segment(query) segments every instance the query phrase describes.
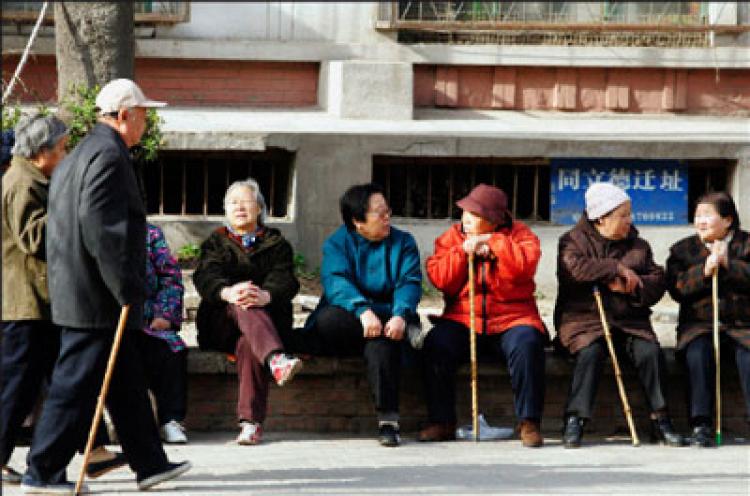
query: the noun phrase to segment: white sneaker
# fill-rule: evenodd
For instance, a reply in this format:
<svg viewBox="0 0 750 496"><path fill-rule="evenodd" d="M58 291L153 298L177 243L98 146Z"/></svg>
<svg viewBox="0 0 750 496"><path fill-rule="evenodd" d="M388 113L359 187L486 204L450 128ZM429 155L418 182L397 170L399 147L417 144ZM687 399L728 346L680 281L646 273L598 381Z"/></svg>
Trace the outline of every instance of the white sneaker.
<svg viewBox="0 0 750 496"><path fill-rule="evenodd" d="M183 444L187 443L187 438L185 432L185 428L177 420L172 420L162 426L161 431L164 442L172 444Z"/></svg>
<svg viewBox="0 0 750 496"><path fill-rule="evenodd" d="M241 445L252 445L259 444L262 439L262 428L261 424L252 422L243 421L241 424L241 429L240 433L236 439L236 442Z"/></svg>

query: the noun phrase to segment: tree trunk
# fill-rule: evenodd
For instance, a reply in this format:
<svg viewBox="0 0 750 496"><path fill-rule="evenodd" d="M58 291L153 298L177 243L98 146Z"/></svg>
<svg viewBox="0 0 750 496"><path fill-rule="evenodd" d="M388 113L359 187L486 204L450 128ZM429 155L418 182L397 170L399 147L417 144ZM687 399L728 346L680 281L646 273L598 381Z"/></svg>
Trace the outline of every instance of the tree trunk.
<svg viewBox="0 0 750 496"><path fill-rule="evenodd" d="M54 2L57 71L58 75L58 103L68 99L76 99L74 88L81 85L88 87L96 85L102 86L113 79L120 78L133 79L135 46L134 29L134 2Z"/></svg>

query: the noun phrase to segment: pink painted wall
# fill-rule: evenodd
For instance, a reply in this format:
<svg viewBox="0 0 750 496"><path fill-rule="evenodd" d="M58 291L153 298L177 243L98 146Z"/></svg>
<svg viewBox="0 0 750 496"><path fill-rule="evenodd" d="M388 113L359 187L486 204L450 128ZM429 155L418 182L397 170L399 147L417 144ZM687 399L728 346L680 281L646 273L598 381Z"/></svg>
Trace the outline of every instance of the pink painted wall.
<svg viewBox="0 0 750 496"><path fill-rule="evenodd" d="M720 70L718 74L712 69L606 68L591 68L479 66L450 66L414 65L414 99L416 107L536 110L555 110L575 112L673 113L750 116L750 70L740 69Z"/></svg>

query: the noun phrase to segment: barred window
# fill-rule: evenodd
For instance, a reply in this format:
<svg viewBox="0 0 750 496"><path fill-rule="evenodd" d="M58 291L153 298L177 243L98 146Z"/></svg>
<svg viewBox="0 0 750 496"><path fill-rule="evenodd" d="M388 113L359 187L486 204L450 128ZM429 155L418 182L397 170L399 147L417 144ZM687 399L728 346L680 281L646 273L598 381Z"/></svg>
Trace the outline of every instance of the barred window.
<svg viewBox="0 0 750 496"><path fill-rule="evenodd" d="M453 157L407 157L376 155L373 159L373 181L383 186L394 216L423 219L460 219L461 210L454 204L479 183L491 184L500 188L508 195L509 206L515 219L531 221L551 221L550 198L551 190L550 161L546 158ZM692 222L696 199L706 192L725 190L728 186L728 179L735 164L732 160L715 159L685 160L688 178L687 207L689 222Z"/></svg>
<svg viewBox="0 0 750 496"><path fill-rule="evenodd" d="M394 216L430 219L460 218L460 210L454 203L467 194L476 184L483 183L494 185L505 191L509 199L509 206L515 218L530 220L549 220L550 181L548 160L541 158L530 158L514 159L490 157L470 158L397 157L380 155L373 158L373 181L383 186Z"/></svg>
<svg viewBox="0 0 750 496"><path fill-rule="evenodd" d="M258 183L267 203L269 217L282 218L287 217L291 191L293 153L284 150L271 148L263 152L203 151L162 151L156 164L147 165L143 171L147 202L147 210L149 215L167 215L196 216L224 215L223 198L227 188L232 182L253 177Z"/></svg>

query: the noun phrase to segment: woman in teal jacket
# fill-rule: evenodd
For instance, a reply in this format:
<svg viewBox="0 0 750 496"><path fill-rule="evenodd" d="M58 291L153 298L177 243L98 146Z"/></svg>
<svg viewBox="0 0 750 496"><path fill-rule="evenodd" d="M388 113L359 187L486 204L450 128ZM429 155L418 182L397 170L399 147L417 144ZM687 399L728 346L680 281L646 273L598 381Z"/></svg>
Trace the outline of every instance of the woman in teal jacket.
<svg viewBox="0 0 750 496"><path fill-rule="evenodd" d="M415 240L410 234L392 227L390 223L391 212L380 187L374 184L352 186L340 199L340 208L344 224L324 242L321 275L323 295L317 308L308 319L305 326L310 338L316 341L318 353L331 356L364 355L368 375L379 423L379 442L385 446L396 446L400 443L399 432L399 392L401 349L400 345L408 323L418 324L417 306L421 295L421 274L419 254Z"/></svg>

